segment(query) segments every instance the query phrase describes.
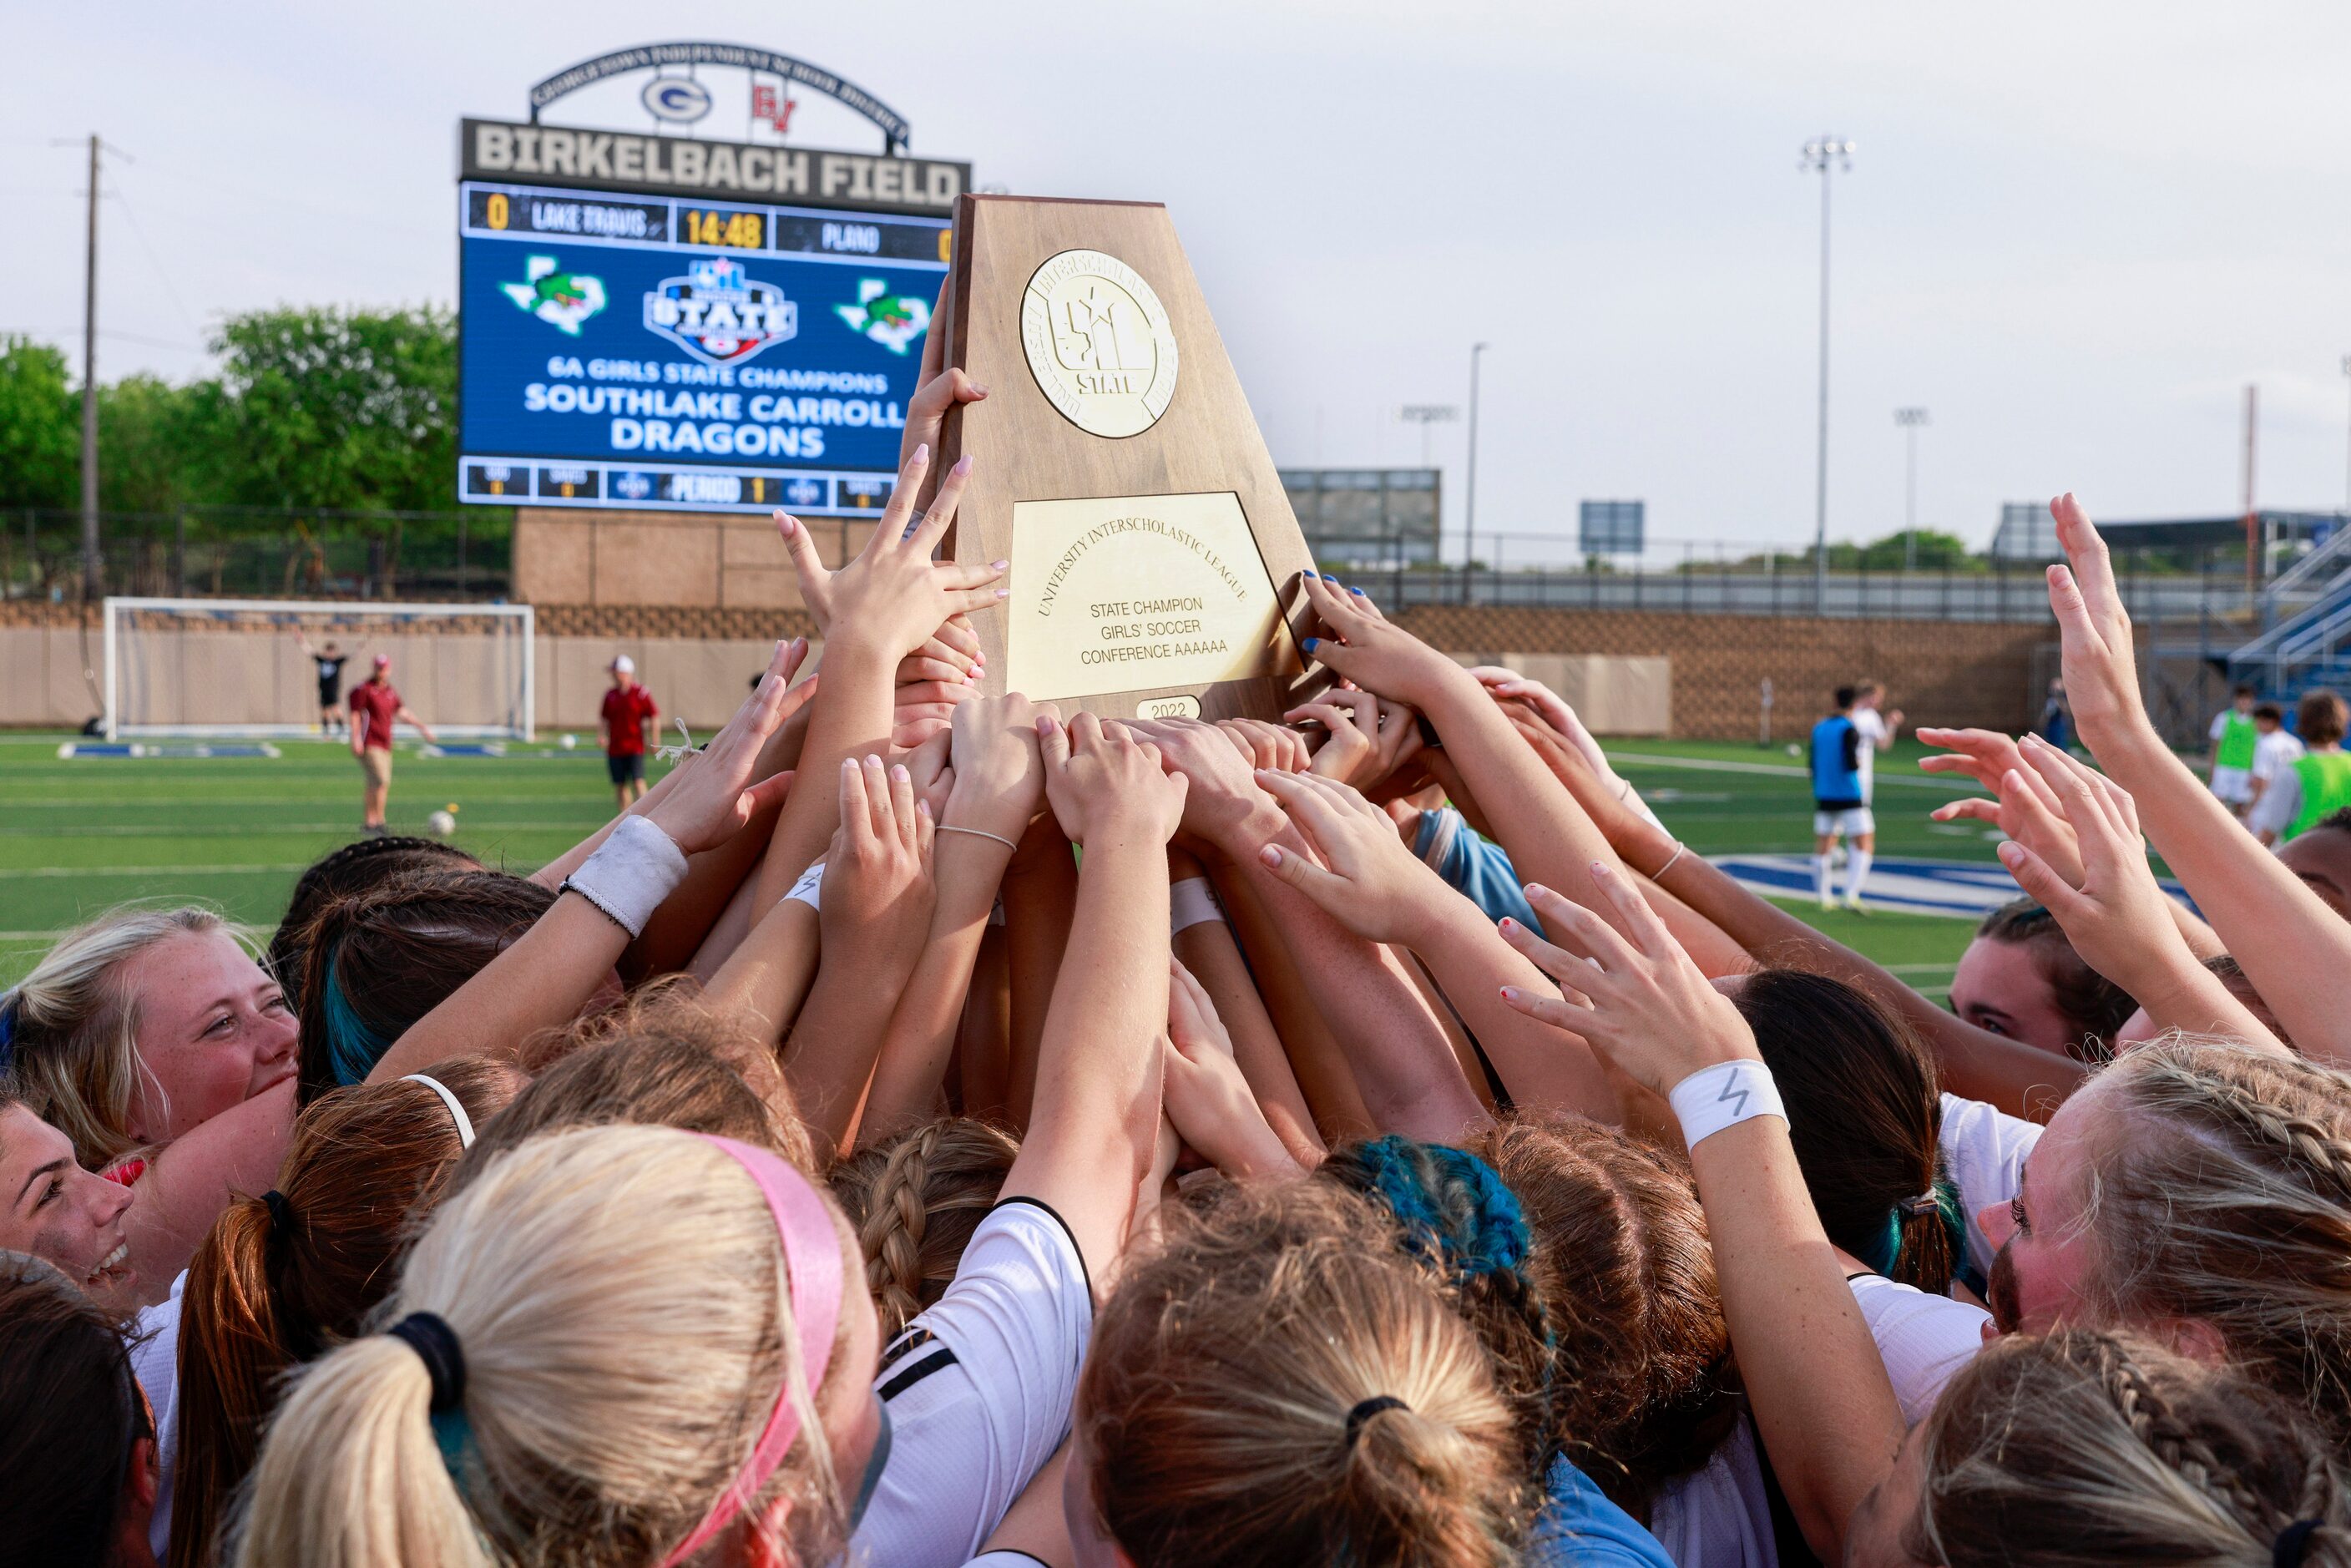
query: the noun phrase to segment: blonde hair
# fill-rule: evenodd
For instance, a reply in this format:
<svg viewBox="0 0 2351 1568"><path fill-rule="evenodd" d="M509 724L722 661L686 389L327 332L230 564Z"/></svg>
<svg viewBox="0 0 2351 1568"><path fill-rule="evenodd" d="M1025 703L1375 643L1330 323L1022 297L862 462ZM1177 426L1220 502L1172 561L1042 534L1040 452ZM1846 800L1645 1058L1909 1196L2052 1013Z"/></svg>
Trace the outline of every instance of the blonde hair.
<svg viewBox="0 0 2351 1568"><path fill-rule="evenodd" d="M1905 1547L1909 1557L1958 1568L2081 1568L2099 1563L2270 1564L2280 1534L2300 1521L2315 1521L2299 1561L2313 1565L2351 1563L2351 1517L2343 1471L2324 1432L2289 1402L2224 1368L2204 1365L2139 1337L2066 1329L2043 1337L2011 1335L1983 1349L1944 1391L1923 1432L1925 1489Z"/></svg>
<svg viewBox="0 0 2351 1568"><path fill-rule="evenodd" d="M1391 1223L1364 1199L1324 1183L1230 1192L1201 1217L1173 1209L1160 1250L1128 1266L1096 1325L1079 1398L1092 1506L1136 1568L1216 1563L1234 1568L1314 1563L1414 1563L1418 1568L1497 1568L1516 1563L1530 1504L1514 1420L1478 1337L1422 1271L1397 1253Z"/></svg>
<svg viewBox="0 0 2351 1568"><path fill-rule="evenodd" d="M840 1353L853 1319L844 1311L822 1389L808 1388L776 1225L758 1186L727 1153L703 1138L664 1127L611 1126L549 1134L515 1148L444 1201L406 1260L398 1287L372 1320L380 1328L418 1311L438 1314L456 1334L466 1366L461 1409L434 1418L426 1364L405 1343L379 1333L331 1350L301 1376L269 1429L256 1467L236 1563L344 1568L559 1562L591 1568L642 1568L685 1539L735 1479L784 1385L800 1427L789 1454L744 1513L752 1530L775 1499L789 1498L790 1551L799 1562L825 1562L843 1546L845 1511L817 1408L862 1395L872 1372ZM835 1212L845 1267L857 1254Z"/></svg>
<svg viewBox="0 0 2351 1568"><path fill-rule="evenodd" d="M2175 1038L2131 1051L2091 1082L2091 1176L2082 1221L2094 1249L2089 1279L2094 1297L2117 1321L2146 1325L2168 1319L2199 1320L2218 1331L2231 1356L2260 1382L2304 1404L2343 1442L2351 1437L2351 1077L2295 1058L2218 1042Z"/></svg>
<svg viewBox="0 0 2351 1568"><path fill-rule="evenodd" d="M852 1154L835 1165L829 1177L833 1192L852 1218L865 1259L865 1275L886 1341L895 1337L912 1318L942 1298L974 1233L997 1201L1021 1145L1014 1135L983 1120L943 1117Z"/></svg>
<svg viewBox="0 0 2351 1568"><path fill-rule="evenodd" d="M119 983L122 964L162 941L176 936L235 931L216 910L197 904L163 908L131 905L114 909L68 933L56 944L16 989L12 1081L16 1092L33 1111L71 1138L77 1159L85 1168L102 1169L142 1146L130 1130L132 1104L142 1088L161 1103L164 1091L139 1051L140 1002Z"/></svg>

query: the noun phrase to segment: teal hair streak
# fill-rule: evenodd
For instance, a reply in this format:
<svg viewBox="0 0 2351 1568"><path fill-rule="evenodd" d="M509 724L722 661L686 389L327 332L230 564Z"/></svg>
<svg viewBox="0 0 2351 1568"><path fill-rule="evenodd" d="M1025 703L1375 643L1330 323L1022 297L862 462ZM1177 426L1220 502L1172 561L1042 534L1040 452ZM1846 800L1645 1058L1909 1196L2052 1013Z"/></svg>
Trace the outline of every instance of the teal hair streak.
<svg viewBox="0 0 2351 1568"><path fill-rule="evenodd" d="M363 1082L392 1042L360 1018L347 999L340 982L340 942L328 964L322 998L327 1035L329 1065L338 1085L350 1086Z"/></svg>
<svg viewBox="0 0 2351 1568"><path fill-rule="evenodd" d="M1973 1271L1967 1268L1966 1225L1956 1187L1949 1179L1938 1177L1934 1186L1939 1218L1949 1237L1956 1274ZM1898 1262L1902 1241L1902 1211L1897 1207L1888 1212L1886 1227L1872 1249L1857 1256L1876 1274L1891 1278ZM1970 1281L1970 1288L1981 1292L1980 1282Z"/></svg>

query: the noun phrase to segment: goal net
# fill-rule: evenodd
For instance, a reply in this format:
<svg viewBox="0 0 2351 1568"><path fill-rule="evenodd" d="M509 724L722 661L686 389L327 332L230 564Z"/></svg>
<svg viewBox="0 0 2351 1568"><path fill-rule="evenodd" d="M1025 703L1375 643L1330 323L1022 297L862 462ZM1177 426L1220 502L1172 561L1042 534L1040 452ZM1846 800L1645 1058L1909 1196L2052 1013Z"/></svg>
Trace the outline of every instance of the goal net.
<svg viewBox="0 0 2351 1568"><path fill-rule="evenodd" d="M407 706L441 737L532 738L534 727L534 630L531 606L108 597L103 603L103 688L107 737L240 736L292 737L320 733L321 670L310 653L340 654L337 707L345 712L350 688L368 677L376 655L391 658L390 678Z"/></svg>

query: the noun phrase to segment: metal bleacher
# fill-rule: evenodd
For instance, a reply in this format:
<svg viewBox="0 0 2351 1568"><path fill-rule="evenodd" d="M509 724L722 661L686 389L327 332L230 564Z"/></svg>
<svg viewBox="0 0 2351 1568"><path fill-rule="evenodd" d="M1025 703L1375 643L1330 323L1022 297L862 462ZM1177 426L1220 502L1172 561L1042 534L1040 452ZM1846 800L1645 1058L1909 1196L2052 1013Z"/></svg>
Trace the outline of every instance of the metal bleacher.
<svg viewBox="0 0 2351 1568"><path fill-rule="evenodd" d="M2289 706L2306 690L2323 686L2339 691L2351 690L2351 528L2339 528L2267 584L2261 600L2264 630L2230 653L2231 678L2252 683L2267 698Z"/></svg>

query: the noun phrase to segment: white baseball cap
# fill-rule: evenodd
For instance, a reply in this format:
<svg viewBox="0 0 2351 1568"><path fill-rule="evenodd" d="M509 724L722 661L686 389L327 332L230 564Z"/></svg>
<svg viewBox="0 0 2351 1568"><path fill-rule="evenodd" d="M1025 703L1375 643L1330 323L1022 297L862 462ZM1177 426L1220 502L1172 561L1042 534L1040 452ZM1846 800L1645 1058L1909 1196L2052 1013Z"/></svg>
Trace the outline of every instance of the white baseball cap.
<svg viewBox="0 0 2351 1568"><path fill-rule="evenodd" d="M615 657L607 668L611 671L621 673L633 673L635 666L632 660L629 655L622 653Z"/></svg>

